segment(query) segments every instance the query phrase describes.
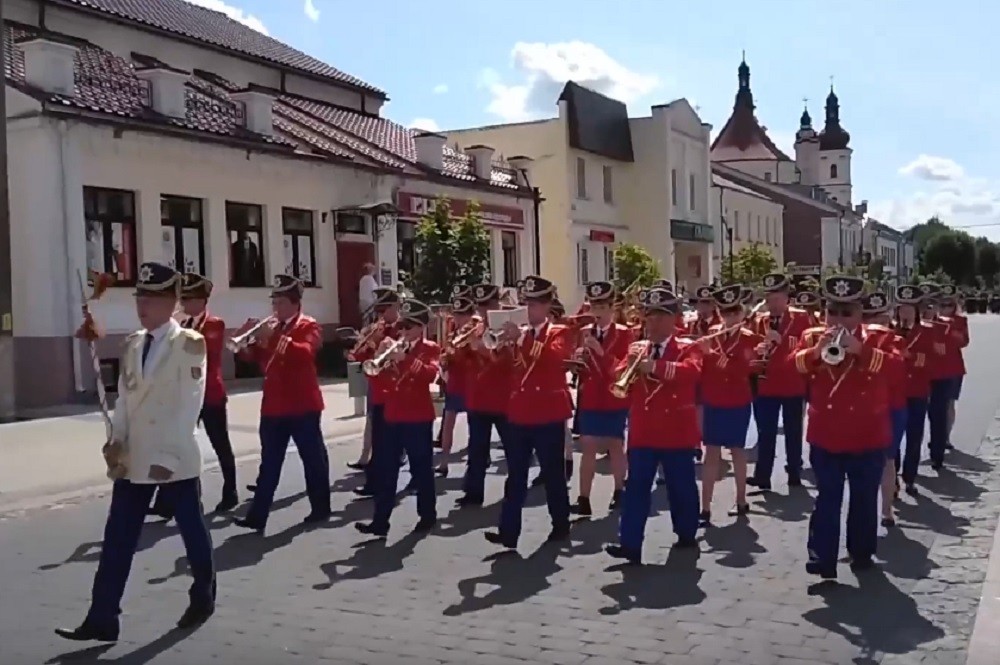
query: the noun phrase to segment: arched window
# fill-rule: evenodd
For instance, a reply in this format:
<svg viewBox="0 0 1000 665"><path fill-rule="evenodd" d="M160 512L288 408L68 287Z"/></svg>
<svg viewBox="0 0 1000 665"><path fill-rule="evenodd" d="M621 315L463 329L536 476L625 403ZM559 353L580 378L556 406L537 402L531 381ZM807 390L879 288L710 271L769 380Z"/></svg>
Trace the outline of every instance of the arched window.
<svg viewBox="0 0 1000 665"><path fill-rule="evenodd" d="M836 164L832 164L830 167L830 178L835 180L838 176L838 169Z"/></svg>

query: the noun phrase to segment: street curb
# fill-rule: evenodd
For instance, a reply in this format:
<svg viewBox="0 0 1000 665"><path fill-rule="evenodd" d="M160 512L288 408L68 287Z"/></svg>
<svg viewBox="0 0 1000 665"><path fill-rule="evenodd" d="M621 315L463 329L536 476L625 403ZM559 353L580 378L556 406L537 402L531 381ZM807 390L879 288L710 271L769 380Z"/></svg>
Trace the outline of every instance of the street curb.
<svg viewBox="0 0 1000 665"><path fill-rule="evenodd" d="M101 482L89 482L83 486L57 492L17 497L9 500L0 500L0 521L20 516L28 512L59 506L74 505L86 500L97 498L111 493L111 481L105 480ZM334 446L358 441L363 435L363 430L350 433L340 434L324 439L325 444L328 449ZM258 452L239 455L235 458L237 464L258 461L262 455ZM217 470L219 466L217 461L203 464L202 475ZM291 445L288 454L298 455L298 449Z"/></svg>
<svg viewBox="0 0 1000 665"><path fill-rule="evenodd" d="M995 532L988 562L975 622L969 644L966 665L993 665L1000 660L1000 590L1000 518L994 520ZM1000 423L995 420L986 437L994 436L1000 437Z"/></svg>

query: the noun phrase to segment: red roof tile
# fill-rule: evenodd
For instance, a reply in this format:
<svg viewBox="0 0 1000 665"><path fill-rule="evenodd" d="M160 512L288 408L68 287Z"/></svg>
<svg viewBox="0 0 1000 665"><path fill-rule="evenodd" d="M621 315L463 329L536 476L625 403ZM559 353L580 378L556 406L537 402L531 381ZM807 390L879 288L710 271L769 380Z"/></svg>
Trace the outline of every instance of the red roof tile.
<svg viewBox="0 0 1000 665"><path fill-rule="evenodd" d="M230 18L222 13L179 0L55 0L62 4L81 9L95 11L169 32L306 73L328 79L384 97L384 92L369 84Z"/></svg>

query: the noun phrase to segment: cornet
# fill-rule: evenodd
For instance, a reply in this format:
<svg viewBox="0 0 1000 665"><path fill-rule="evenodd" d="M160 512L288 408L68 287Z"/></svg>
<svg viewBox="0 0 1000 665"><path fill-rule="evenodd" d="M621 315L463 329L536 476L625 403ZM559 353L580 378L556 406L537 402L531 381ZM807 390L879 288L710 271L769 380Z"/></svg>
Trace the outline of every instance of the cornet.
<svg viewBox="0 0 1000 665"><path fill-rule="evenodd" d="M374 358L365 361L362 365L362 371L366 376L371 377L377 376L382 372L393 364L391 357L395 352L399 351L405 353L409 350L410 344L407 340L400 338L393 341L384 351Z"/></svg>
<svg viewBox="0 0 1000 665"><path fill-rule="evenodd" d="M832 366L836 366L842 363L846 357L846 352L843 343L843 339L847 332L846 328L840 328L835 336L821 351L820 355L823 362Z"/></svg>
<svg viewBox="0 0 1000 665"><path fill-rule="evenodd" d="M275 317L271 316L262 320L245 332L230 339L226 344L227 349L234 353L239 353L255 343L260 332L266 328L275 328L278 322Z"/></svg>
<svg viewBox="0 0 1000 665"><path fill-rule="evenodd" d="M509 343L501 341L500 332L492 330L486 330L482 336L482 342L484 347L488 350L495 350ZM520 340L530 327L526 325L522 325L520 328L520 336Z"/></svg>
<svg viewBox="0 0 1000 665"><path fill-rule="evenodd" d="M615 398L624 399L628 397L629 390L639 375L639 369L641 364L646 357L650 347L648 342L643 345L642 351L630 355L628 363L615 382L610 387L610 392Z"/></svg>

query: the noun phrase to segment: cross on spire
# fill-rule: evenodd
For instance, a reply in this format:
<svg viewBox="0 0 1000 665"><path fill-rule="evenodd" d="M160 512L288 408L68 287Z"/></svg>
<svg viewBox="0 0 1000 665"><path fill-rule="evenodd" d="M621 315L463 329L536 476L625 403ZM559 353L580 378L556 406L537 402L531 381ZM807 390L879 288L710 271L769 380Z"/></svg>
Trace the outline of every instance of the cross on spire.
<svg viewBox="0 0 1000 665"><path fill-rule="evenodd" d="M830 75L830 83L831 91L833 90L834 86L834 75Z"/></svg>

